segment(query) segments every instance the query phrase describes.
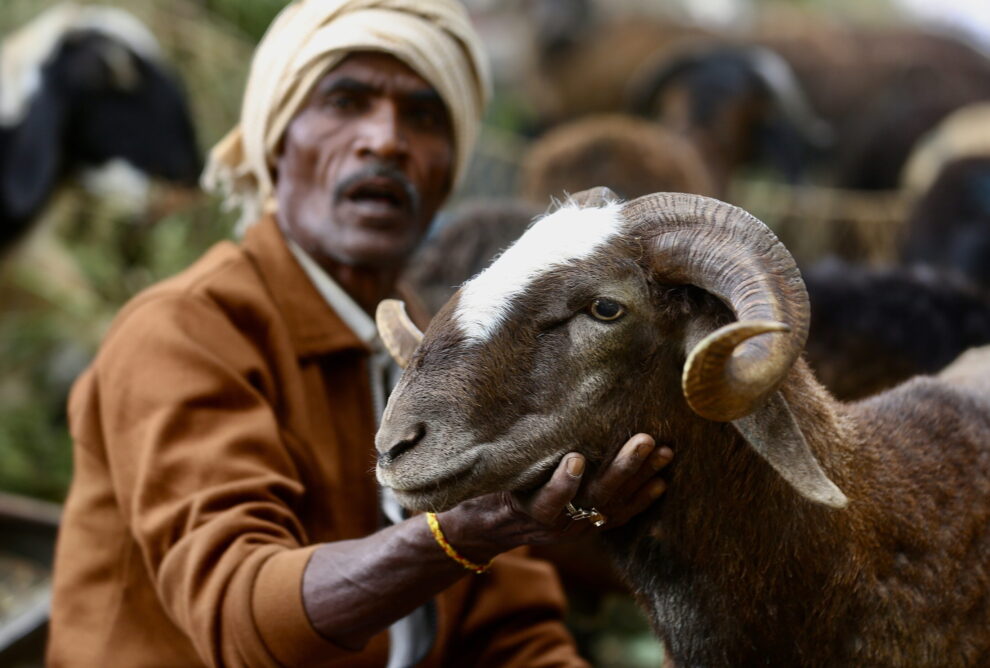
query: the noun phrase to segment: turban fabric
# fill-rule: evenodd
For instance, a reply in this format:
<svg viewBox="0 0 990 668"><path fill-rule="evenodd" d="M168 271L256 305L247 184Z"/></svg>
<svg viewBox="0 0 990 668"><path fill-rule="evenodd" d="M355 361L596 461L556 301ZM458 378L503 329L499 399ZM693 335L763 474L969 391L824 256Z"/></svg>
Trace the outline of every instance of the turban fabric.
<svg viewBox="0 0 990 668"><path fill-rule="evenodd" d="M428 82L442 98L451 116L455 146L455 183L461 179L466 168L490 92L490 75L480 42L463 7L455 0L300 0L285 7L270 26L254 54L243 103L240 122L212 150L202 179L205 189L221 191L229 206L242 208L241 225L250 224L264 212L274 210L272 170L276 163L278 146L289 123L303 105L314 85L325 73L354 51L384 52L398 58Z"/></svg>

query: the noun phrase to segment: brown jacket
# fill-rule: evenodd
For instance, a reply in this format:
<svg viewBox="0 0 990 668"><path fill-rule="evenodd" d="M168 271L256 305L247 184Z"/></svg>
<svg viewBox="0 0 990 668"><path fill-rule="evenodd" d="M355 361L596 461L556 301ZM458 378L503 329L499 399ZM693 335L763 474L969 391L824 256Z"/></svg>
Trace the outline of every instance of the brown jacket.
<svg viewBox="0 0 990 668"><path fill-rule="evenodd" d="M360 654L341 649L318 634L307 621L301 598L302 571L316 543L367 536L378 528L377 491L373 473L374 420L366 369L367 349L326 304L289 251L274 220L266 219L250 230L242 246L221 242L189 270L144 292L126 305L113 324L95 361L75 385L68 405L76 466L57 549L49 661L54 666L324 665L384 666L388 633L378 634ZM584 666L560 620L564 597L549 565L517 554L500 555L489 575L469 575L438 597L439 636L424 666Z"/></svg>

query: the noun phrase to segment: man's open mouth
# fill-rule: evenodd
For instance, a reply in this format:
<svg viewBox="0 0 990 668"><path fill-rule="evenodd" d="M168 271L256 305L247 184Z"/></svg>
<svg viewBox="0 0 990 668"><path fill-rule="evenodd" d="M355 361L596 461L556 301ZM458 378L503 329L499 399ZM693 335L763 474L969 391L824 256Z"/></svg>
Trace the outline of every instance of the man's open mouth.
<svg viewBox="0 0 990 668"><path fill-rule="evenodd" d="M383 211L410 212L411 208L411 201L404 185L396 179L385 177L372 177L360 180L353 184L344 191L343 197L346 201Z"/></svg>

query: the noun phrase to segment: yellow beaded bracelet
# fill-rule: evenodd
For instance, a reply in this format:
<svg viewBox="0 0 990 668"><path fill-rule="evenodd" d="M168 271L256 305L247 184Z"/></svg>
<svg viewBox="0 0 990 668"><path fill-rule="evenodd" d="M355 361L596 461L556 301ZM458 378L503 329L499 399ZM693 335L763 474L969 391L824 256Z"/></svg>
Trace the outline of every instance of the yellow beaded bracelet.
<svg viewBox="0 0 990 668"><path fill-rule="evenodd" d="M492 561L484 565L477 564L460 555L446 539L440 527L436 514L432 512L425 513L431 531L436 541L443 550L450 558L458 563L465 568L477 574L481 574L485 572L490 568Z"/></svg>

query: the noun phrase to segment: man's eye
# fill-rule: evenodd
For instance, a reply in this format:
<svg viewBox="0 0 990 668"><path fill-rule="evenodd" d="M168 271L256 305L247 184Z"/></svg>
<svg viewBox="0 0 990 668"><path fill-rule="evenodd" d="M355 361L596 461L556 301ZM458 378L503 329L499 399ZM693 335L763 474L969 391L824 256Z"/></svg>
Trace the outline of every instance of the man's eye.
<svg viewBox="0 0 990 668"><path fill-rule="evenodd" d="M341 111L350 111L358 109L358 100L354 95L336 93L327 97L325 101L326 106L333 109Z"/></svg>
<svg viewBox="0 0 990 668"><path fill-rule="evenodd" d="M442 128L446 122L446 112L442 109L437 109L431 106L419 107L409 110L408 117L415 126L422 129L431 130Z"/></svg>

